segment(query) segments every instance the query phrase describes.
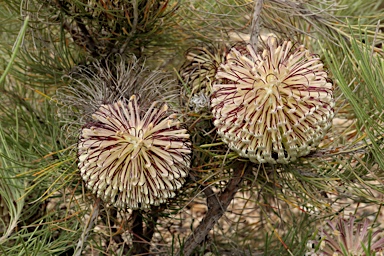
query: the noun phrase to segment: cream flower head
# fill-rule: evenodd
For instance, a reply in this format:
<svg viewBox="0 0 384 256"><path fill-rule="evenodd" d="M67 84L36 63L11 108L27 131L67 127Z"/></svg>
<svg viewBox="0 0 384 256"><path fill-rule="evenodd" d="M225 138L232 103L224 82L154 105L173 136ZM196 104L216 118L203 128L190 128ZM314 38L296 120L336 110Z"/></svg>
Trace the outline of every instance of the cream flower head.
<svg viewBox="0 0 384 256"><path fill-rule="evenodd" d="M168 107L164 103L159 109L156 102L151 105L148 110L141 112L136 96L132 96L129 101L119 101L115 103L103 105L92 115L94 120L83 127L78 143L79 167L82 177L86 184L97 196L119 208L146 209L153 205L158 205L175 196L175 191L182 186L188 173L190 162L191 146L187 130L180 128L180 123L176 120L176 116L167 114Z"/></svg>
<svg viewBox="0 0 384 256"><path fill-rule="evenodd" d="M241 156L248 158L253 162L260 163L280 163L285 164L307 154L318 145L331 125L334 103L332 86L323 67L323 63L317 55L312 54L302 46L295 48L292 42L286 41L279 46L276 37L268 37L264 51L257 53L249 44L246 51L232 48L217 73L215 82L212 87L211 106L215 125L224 142Z"/></svg>

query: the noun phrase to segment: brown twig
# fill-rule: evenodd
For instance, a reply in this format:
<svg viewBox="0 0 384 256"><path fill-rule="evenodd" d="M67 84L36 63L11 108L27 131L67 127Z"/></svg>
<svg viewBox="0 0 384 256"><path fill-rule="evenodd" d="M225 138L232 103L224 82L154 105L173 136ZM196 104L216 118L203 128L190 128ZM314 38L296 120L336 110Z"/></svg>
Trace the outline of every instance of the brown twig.
<svg viewBox="0 0 384 256"><path fill-rule="evenodd" d="M143 243L145 243L144 230L143 222L143 218L142 214L140 210L134 210L132 213L132 227L131 231L134 237L132 242L133 242L131 253L134 255L136 254L140 254L145 253L143 246Z"/></svg>
<svg viewBox="0 0 384 256"><path fill-rule="evenodd" d="M194 249L205 239L209 232L222 216L226 212L227 208L234 197L239 188L239 186L243 179L244 173L247 167L247 163L240 163L234 170L233 176L229 181L225 189L222 193L217 194L209 187L204 187L203 190L207 198L208 212L199 225L187 239L182 249L178 252L178 256L182 255L187 256L191 255Z"/></svg>
<svg viewBox="0 0 384 256"><path fill-rule="evenodd" d="M97 52L97 48L94 40L92 36L88 30L86 26L80 18L81 17L74 17L74 19L76 23L82 34L82 38L85 43L86 49L90 52L93 57L96 57L100 54Z"/></svg>
<svg viewBox="0 0 384 256"><path fill-rule="evenodd" d="M89 235L95 224L96 220L99 215L99 213L100 207L99 209L100 203L100 199L97 199L93 206L93 209L91 214L88 220L80 238L78 242L75 250L73 255L78 256L80 256L81 255L86 242Z"/></svg>
<svg viewBox="0 0 384 256"><path fill-rule="evenodd" d="M132 0L133 15L133 19L132 28L127 39L125 41L121 48L119 49L119 53L122 54L124 53L130 42L132 38L135 34L137 31L139 16L139 12L138 8L139 8L137 0Z"/></svg>
<svg viewBox="0 0 384 256"><path fill-rule="evenodd" d="M250 43L252 47L256 50L257 48L258 36L259 38L261 24L260 19L261 12L263 7L263 4L264 0L255 0L255 4L253 12L251 27L250 39Z"/></svg>
<svg viewBox="0 0 384 256"><path fill-rule="evenodd" d="M65 1L56 0L55 2L60 11L61 11L66 15L72 18L76 22L72 24L74 25L76 24L78 29L76 29L68 24L63 19L63 28L68 32L69 32L72 37L74 42L79 45L79 46L84 47L90 52L93 57L97 57L99 54L97 51L97 47L95 42L91 34L88 30L85 24L80 17L80 16L75 15L64 5Z"/></svg>
<svg viewBox="0 0 384 256"><path fill-rule="evenodd" d="M158 213L159 207L154 207L150 213L146 217L146 227L144 228L143 222L144 224L143 212L139 210L134 210L132 213L132 227L131 231L134 237L133 242L131 253L133 255L139 254L141 255L143 254L148 255L150 248L150 242L154 234L156 225L158 218Z"/></svg>
<svg viewBox="0 0 384 256"><path fill-rule="evenodd" d="M151 212L150 219L149 219L144 232L144 236L147 240L148 242L151 241L155 232L158 218L158 207L155 207ZM150 248L150 243L147 243L144 245L146 252L149 252Z"/></svg>

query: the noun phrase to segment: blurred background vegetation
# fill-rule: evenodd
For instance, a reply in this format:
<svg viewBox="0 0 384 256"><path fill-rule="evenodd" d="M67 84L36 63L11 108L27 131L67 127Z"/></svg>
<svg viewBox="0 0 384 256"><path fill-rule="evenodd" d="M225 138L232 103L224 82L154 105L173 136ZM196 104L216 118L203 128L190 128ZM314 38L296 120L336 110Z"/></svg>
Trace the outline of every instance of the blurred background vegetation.
<svg viewBox="0 0 384 256"><path fill-rule="evenodd" d="M139 251L132 223L136 223L132 211L115 209L102 201L100 206L94 196L84 186L77 167L76 145L79 131L82 127L81 118L66 115L68 107L59 94L72 82L71 77L79 66L87 67L110 56L137 56L150 69L171 73L180 89L181 113L190 131L193 144L193 162L189 179L177 197L166 205L144 212L139 212L144 227L153 230L150 241L141 241L150 255L175 255L209 211L206 205L207 191L224 192L235 170L245 162L228 150L215 133L208 108L194 109L191 104L204 88L204 83L189 81L196 70L188 69L190 52L205 52L212 76L226 51L232 46L249 38L254 2L250 0L196 0L190 1L162 0L134 0L130 1L110 0L0 0L0 255L129 255ZM261 14L261 38L271 33L282 39L298 42L321 57L334 84L336 104L333 126L317 151L288 165L246 164L249 170L224 215L200 244L193 251L193 255L304 255L311 250L310 241L319 239L320 229L326 221L351 214L359 221L368 218L373 229L383 228L384 179L384 72L383 35L384 1L370 0L265 0ZM71 106L72 113L77 113L75 107Z"/></svg>

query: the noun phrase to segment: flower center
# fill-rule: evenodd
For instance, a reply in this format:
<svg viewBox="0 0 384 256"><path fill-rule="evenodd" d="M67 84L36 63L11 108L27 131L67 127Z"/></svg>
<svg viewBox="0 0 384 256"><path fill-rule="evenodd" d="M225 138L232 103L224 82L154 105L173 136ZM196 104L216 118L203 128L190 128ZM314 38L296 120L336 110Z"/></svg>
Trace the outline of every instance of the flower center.
<svg viewBox="0 0 384 256"><path fill-rule="evenodd" d="M274 95L277 99L278 97L278 87L280 86L281 82L279 78L274 74L270 74L266 76L265 92L265 96L263 96L267 99L269 99L269 105L276 105L273 103L277 103L272 99Z"/></svg>
<svg viewBox="0 0 384 256"><path fill-rule="evenodd" d="M139 138L137 138L132 142L131 142L134 146L136 148L141 147L145 144L144 143L143 139Z"/></svg>
<svg viewBox="0 0 384 256"><path fill-rule="evenodd" d="M141 148L146 146L145 140L143 138L144 131L141 129L137 131L134 129L131 130L133 131L119 131L115 134L120 137L126 142L133 145L133 148Z"/></svg>

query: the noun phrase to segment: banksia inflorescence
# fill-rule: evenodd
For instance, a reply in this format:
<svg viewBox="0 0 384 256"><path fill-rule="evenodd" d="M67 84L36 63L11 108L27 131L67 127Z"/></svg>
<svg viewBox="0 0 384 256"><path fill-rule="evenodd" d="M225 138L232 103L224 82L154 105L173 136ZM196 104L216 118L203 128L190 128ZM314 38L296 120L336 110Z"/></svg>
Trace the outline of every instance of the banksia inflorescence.
<svg viewBox="0 0 384 256"><path fill-rule="evenodd" d="M220 64L224 62L227 49L226 45L203 45L205 46L194 47L189 49L186 54L186 60L180 70L180 76L184 83L188 84L187 95L189 104L193 109L196 112L209 107L209 98L212 92L212 85L215 80L215 77Z"/></svg>
<svg viewBox="0 0 384 256"><path fill-rule="evenodd" d="M92 116L94 121L86 125L82 130L78 145L79 167L82 177L86 183L87 187L105 201L110 203L119 208L145 209L153 205L158 205L175 196L175 191L182 186L187 175L190 162L191 145L189 141L189 135L186 129L182 129L174 114L168 115L168 107L165 103L158 108L158 103L154 103L145 111L140 110L136 96L132 96L129 101L120 100L111 104L102 105Z"/></svg>
<svg viewBox="0 0 384 256"><path fill-rule="evenodd" d="M220 45L216 46L212 45L204 45L206 46L194 47L189 49L186 54L186 60L180 70L180 76L190 87L194 91L206 90L208 94L211 92L211 88L213 81L214 83L216 73L221 63L223 63L225 59L225 55L227 51L227 47L224 45Z"/></svg>
<svg viewBox="0 0 384 256"><path fill-rule="evenodd" d="M380 233L383 234L381 230L371 233L370 224L366 218L363 223L355 223L355 216L350 216L348 220L343 218L339 218L335 221L328 221L327 225L330 229L328 232L323 230L323 238L319 246L319 251L310 255L318 255L331 256L335 255L354 256L373 255L374 252L384 252L384 237L378 240L377 238Z"/></svg>
<svg viewBox="0 0 384 256"><path fill-rule="evenodd" d="M258 53L249 44L247 50L232 48L217 73L215 82L212 87L211 106L215 125L224 142L241 156L248 158L253 162L260 163L281 163L285 164L309 153L314 147L318 145L331 125L334 104L332 87L323 68L323 64L317 55L312 54L301 46L295 48L292 42L286 41L279 46L276 37L268 37L264 51Z"/></svg>

